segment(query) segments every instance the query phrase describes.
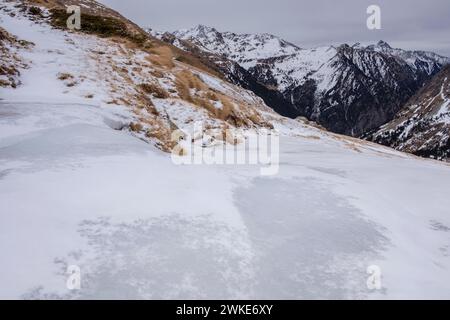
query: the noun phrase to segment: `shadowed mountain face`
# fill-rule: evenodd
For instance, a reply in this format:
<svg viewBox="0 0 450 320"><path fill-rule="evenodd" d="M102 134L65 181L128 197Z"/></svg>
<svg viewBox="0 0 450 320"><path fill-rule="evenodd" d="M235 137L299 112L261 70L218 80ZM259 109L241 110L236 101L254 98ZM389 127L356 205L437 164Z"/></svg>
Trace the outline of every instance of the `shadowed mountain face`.
<svg viewBox="0 0 450 320"><path fill-rule="evenodd" d="M191 29L162 34L149 31L154 35L167 40L183 49L196 52L212 60L231 81L251 90L263 98L268 105L281 114L290 117L303 116L318 123L331 131L359 137L391 120L411 96L429 79L438 72L450 60L434 53L417 51L408 51L392 48L385 42L381 41L375 45L365 47L360 44L322 47L311 49L304 49L271 35L236 34L228 32L220 32L215 29L200 25Z"/></svg>
<svg viewBox="0 0 450 320"><path fill-rule="evenodd" d="M440 72L410 99L393 120L383 126L374 133L369 135L369 138L376 142L390 146L402 151L413 153L420 156L429 157L442 160L449 159L450 153L450 65L448 65Z"/></svg>

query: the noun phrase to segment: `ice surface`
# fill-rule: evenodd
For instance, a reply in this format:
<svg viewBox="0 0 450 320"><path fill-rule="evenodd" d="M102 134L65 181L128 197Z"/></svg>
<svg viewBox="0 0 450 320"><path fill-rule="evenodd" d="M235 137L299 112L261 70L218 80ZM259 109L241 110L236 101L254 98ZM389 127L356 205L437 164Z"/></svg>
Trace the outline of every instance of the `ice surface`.
<svg viewBox="0 0 450 320"><path fill-rule="evenodd" d="M108 126L98 108L77 105L31 105L8 102L0 105L9 114L0 121L0 130L17 126L17 134L0 138L0 248L2 256L0 297L5 298L337 298L448 298L450 260L447 255L450 243L447 188L450 177L450 168L443 164L384 152L383 148L368 148L359 153L326 136L317 139L281 136L281 173L274 177L260 177L257 168L242 166L177 166L171 163L170 157L131 135ZM383 291L370 292L366 286L366 267L372 264L380 265L383 273ZM72 264L80 265L82 272L82 291L67 291L65 267ZM41 122L35 114L42 114Z"/></svg>

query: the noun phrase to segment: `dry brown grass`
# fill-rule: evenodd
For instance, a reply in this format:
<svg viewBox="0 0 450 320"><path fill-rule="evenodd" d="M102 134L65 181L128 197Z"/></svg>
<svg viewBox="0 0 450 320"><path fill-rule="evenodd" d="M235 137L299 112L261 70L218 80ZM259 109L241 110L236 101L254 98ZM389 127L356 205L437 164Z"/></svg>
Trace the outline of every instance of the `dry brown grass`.
<svg viewBox="0 0 450 320"><path fill-rule="evenodd" d="M244 138L241 136L234 130L227 129L226 131L225 129L225 139L224 141L229 144L234 145L240 144L244 142Z"/></svg>
<svg viewBox="0 0 450 320"><path fill-rule="evenodd" d="M358 146L352 143L347 143L346 146L352 150L358 152L358 153L362 153L362 151L357 147Z"/></svg>
<svg viewBox="0 0 450 320"><path fill-rule="evenodd" d="M65 80L72 79L75 77L69 73L58 73L57 78L58 76L58 79L63 81Z"/></svg>
<svg viewBox="0 0 450 320"><path fill-rule="evenodd" d="M195 89L199 91L202 90L207 90L208 88L201 79L190 71L185 69L177 73L176 77L177 81L177 82L181 82L183 85L191 89Z"/></svg>
<svg viewBox="0 0 450 320"><path fill-rule="evenodd" d="M163 78L164 76L164 75L161 71L157 70L152 70L151 69L150 74L153 76L157 78Z"/></svg>
<svg viewBox="0 0 450 320"><path fill-rule="evenodd" d="M195 97L194 100L194 104L206 110L212 115L216 117L217 115L217 111L218 109L212 104L210 100L200 97Z"/></svg>
<svg viewBox="0 0 450 320"><path fill-rule="evenodd" d="M119 101L117 99L113 99L108 101L105 103L112 105L110 104L119 105Z"/></svg>
<svg viewBox="0 0 450 320"><path fill-rule="evenodd" d="M121 104L129 107L130 106L133 104L131 102L128 95L127 95L123 97L121 97L118 99Z"/></svg>
<svg viewBox="0 0 450 320"><path fill-rule="evenodd" d="M0 65L0 75L7 75L12 76L18 74L18 73L17 69L13 66Z"/></svg>
<svg viewBox="0 0 450 320"><path fill-rule="evenodd" d="M219 101L219 99L216 93L213 91L208 90L206 93L206 98L208 98L210 100L215 101Z"/></svg>
<svg viewBox="0 0 450 320"><path fill-rule="evenodd" d="M216 107L216 116L218 119L226 121L234 111L234 107L232 102L229 99L229 98L224 95L220 95L220 97L219 99L222 105L222 108L218 109Z"/></svg>
<svg viewBox="0 0 450 320"><path fill-rule="evenodd" d="M177 80L175 84L179 98L188 102L193 103L193 99L190 92L189 87L185 84L184 83Z"/></svg>
<svg viewBox="0 0 450 320"><path fill-rule="evenodd" d="M182 71L177 74L176 77L175 85L178 93L179 98L181 99L192 103L193 99L190 92L190 87L187 79L186 78L186 72Z"/></svg>
<svg viewBox="0 0 450 320"><path fill-rule="evenodd" d="M222 79L224 79L223 74L217 70L217 66L215 66L213 62L204 57L200 54L196 55L190 52L184 51L174 46L173 50L176 61L186 64L199 70Z"/></svg>
<svg viewBox="0 0 450 320"><path fill-rule="evenodd" d="M141 123L137 123L131 122L129 126L131 131L138 133L142 131L143 129L143 127Z"/></svg>
<svg viewBox="0 0 450 320"><path fill-rule="evenodd" d="M199 96L192 96L191 89L194 89L198 91L208 90L208 88L199 77L194 74L188 70L182 70L176 74L176 79L175 84L177 91L178 95L181 99L194 104L200 107L204 108L208 110L213 110L214 106L209 102L209 100Z"/></svg>
<svg viewBox="0 0 450 320"><path fill-rule="evenodd" d="M252 110L248 116L247 117L252 123L256 125L260 125L262 122L262 120L259 114Z"/></svg>
<svg viewBox="0 0 450 320"><path fill-rule="evenodd" d="M138 85L138 86L144 93L149 94L155 97L156 98L163 99L167 99L169 96L168 92L162 88L157 84L153 83L143 83Z"/></svg>
<svg viewBox="0 0 450 320"><path fill-rule="evenodd" d="M163 151L170 152L172 149L176 144L176 142L172 141L171 138L171 133L172 131L168 127L157 121L156 121L151 124L150 128L146 130L146 137L148 138L155 139L159 141L158 145Z"/></svg>
<svg viewBox="0 0 450 320"><path fill-rule="evenodd" d="M67 17L66 10L66 5L77 5L81 7L81 12L84 17L82 24L82 31L85 32L99 31L112 30L111 26L121 26L120 34L126 37L142 46L148 37L144 30L142 30L139 26L127 19L117 12L105 6L100 4L96 1L76 0L27 0L21 1L25 5L37 5L46 7L52 11L52 18L54 18L54 13L58 11L58 16L61 16L61 22L65 22ZM117 32L114 32L110 35L117 35ZM54 19L51 23L55 23Z"/></svg>
<svg viewBox="0 0 450 320"><path fill-rule="evenodd" d="M171 48L167 46L162 46L154 48L150 49L150 54L147 58L147 60L151 62L152 64L156 66L165 68L172 69L175 65L173 61L173 53Z"/></svg>
<svg viewBox="0 0 450 320"><path fill-rule="evenodd" d="M136 106L139 109L145 109L150 115L157 116L159 115L159 113L155 107L152 100L147 95L141 94L139 94L135 96Z"/></svg>
<svg viewBox="0 0 450 320"><path fill-rule="evenodd" d="M56 0L26 0L25 2L29 3L30 4L39 5L44 6L48 8L55 6L59 5L58 4Z"/></svg>
<svg viewBox="0 0 450 320"><path fill-rule="evenodd" d="M0 87L6 87L10 86L10 82L5 80L0 79Z"/></svg>
<svg viewBox="0 0 450 320"><path fill-rule="evenodd" d="M236 115L234 105L227 96L220 94L213 93L218 100L215 100L208 98L208 94L206 94L207 98L203 97L194 97L194 104L205 109L215 118L220 120L229 122L230 119L232 124L240 126L240 125L244 124L244 120L240 121ZM223 107L218 108L212 101L219 101Z"/></svg>
<svg viewBox="0 0 450 320"><path fill-rule="evenodd" d="M73 87L77 85L79 83L75 81L72 81L65 84L67 85L65 86L69 87Z"/></svg>
<svg viewBox="0 0 450 320"><path fill-rule="evenodd" d="M256 124L260 124L262 121L260 117L256 112L252 111L248 108L247 112L241 115L236 112L235 105L229 97L210 88L196 75L188 70L182 70L176 76L176 86L179 97L182 99L208 111L209 114L215 118L229 123L235 126L248 126L252 123ZM220 102L222 106L221 109L214 105L215 102ZM192 94L191 92L192 88L196 90L198 94Z"/></svg>
<svg viewBox="0 0 450 320"><path fill-rule="evenodd" d="M312 140L318 140L322 139L318 136L312 135L305 135L307 136L302 136L300 137Z"/></svg>

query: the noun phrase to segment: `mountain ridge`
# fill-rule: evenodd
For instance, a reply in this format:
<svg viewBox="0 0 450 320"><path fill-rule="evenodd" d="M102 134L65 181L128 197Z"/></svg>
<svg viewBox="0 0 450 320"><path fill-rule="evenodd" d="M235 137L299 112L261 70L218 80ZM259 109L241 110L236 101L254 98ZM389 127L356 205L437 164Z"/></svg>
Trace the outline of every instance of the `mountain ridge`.
<svg viewBox="0 0 450 320"><path fill-rule="evenodd" d="M272 35L237 34L229 32L220 32L210 27L199 26L170 33L177 39L187 41L209 54L213 53L237 63L251 74L255 81L280 94L289 110L286 114L305 117L316 122L334 132L355 136L361 136L370 131L391 120L411 96L428 80L442 68L450 59L430 52L395 49L385 42L380 40L376 45L353 45L328 46L309 49L304 49Z"/></svg>

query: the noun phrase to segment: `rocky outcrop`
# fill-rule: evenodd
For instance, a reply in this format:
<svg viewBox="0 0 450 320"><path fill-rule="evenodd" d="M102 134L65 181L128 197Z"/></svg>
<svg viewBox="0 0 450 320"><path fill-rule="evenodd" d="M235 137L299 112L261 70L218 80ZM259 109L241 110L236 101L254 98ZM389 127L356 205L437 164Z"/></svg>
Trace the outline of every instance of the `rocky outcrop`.
<svg viewBox="0 0 450 320"><path fill-rule="evenodd" d="M441 160L448 160L450 157L450 65L448 65L430 81L415 95L410 99L393 120L383 126L378 130L368 135L368 138L376 142L390 146L402 151L409 152L421 156L433 158Z"/></svg>

